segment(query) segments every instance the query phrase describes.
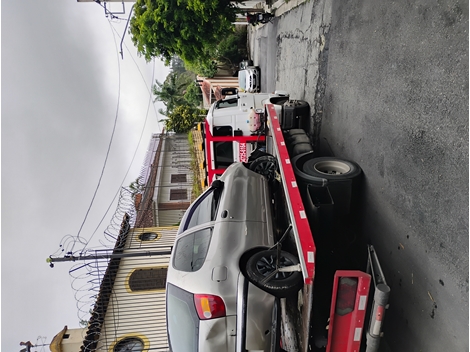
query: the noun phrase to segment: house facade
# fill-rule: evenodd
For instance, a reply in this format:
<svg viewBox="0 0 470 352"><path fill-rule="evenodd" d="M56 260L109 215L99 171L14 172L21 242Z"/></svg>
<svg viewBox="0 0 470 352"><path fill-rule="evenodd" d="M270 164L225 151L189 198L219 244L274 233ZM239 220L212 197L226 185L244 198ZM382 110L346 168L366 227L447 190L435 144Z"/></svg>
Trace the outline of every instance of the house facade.
<svg viewBox="0 0 470 352"><path fill-rule="evenodd" d="M143 192L136 197L136 204L137 216L136 227L161 226L172 226L178 224L185 211L189 206L191 202L191 197L193 180L193 176L191 172L191 156L189 150L189 143L187 134L172 134L163 133L152 135L145 163L140 178L144 188Z"/></svg>
<svg viewBox="0 0 470 352"><path fill-rule="evenodd" d="M117 256L111 259L105 274L102 280L97 298L80 352L108 351L165 351L169 351L166 328L165 293L166 277L170 254L174 241L177 227L155 227L126 229L126 219L124 219L122 230L113 253Z"/></svg>
<svg viewBox="0 0 470 352"><path fill-rule="evenodd" d="M122 188L118 208L111 223L118 224L104 232L112 248L96 250L96 257L91 261L77 264L77 269L72 268L75 277L84 278L88 287L77 285L85 295L79 299L77 307L89 317L86 328L70 330L66 327L56 336L50 346L51 352L140 351L169 351L166 328L165 293L167 269L179 222L190 202L192 189L191 160L187 135L162 133L152 135L141 172L137 189Z"/></svg>

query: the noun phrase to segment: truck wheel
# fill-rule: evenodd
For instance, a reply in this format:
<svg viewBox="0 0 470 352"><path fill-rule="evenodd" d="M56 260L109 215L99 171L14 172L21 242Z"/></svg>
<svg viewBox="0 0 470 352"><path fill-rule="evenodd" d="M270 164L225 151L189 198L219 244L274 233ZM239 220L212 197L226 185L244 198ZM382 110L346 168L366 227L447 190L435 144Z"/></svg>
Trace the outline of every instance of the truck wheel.
<svg viewBox="0 0 470 352"><path fill-rule="evenodd" d="M270 155L265 155L255 159L250 165L249 168L253 171L262 175L270 181L274 180L275 174L278 168L278 164L277 160L274 156Z"/></svg>
<svg viewBox="0 0 470 352"><path fill-rule="evenodd" d="M256 286L269 293L277 297L286 297L298 291L301 287L303 282L301 272L278 272L268 281L263 283L262 281L270 274L276 270L276 263L278 254L276 250L263 250L252 255L248 260L246 266L246 271L248 279ZM299 264L298 259L293 255L284 251L280 251L279 263L279 267L285 267Z"/></svg>
<svg viewBox="0 0 470 352"><path fill-rule="evenodd" d="M315 176L323 177L330 180L336 180L353 179L360 175L362 171L359 165L354 162L332 157L322 157L318 158L315 158L308 161L303 165L303 171L308 174Z"/></svg>
<svg viewBox="0 0 470 352"><path fill-rule="evenodd" d="M359 165L355 162L333 157L324 157L314 158L312 153L308 153L306 154L299 155L293 159L294 173L300 178L308 182L311 177L322 178L331 181L354 180L361 176L362 171Z"/></svg>

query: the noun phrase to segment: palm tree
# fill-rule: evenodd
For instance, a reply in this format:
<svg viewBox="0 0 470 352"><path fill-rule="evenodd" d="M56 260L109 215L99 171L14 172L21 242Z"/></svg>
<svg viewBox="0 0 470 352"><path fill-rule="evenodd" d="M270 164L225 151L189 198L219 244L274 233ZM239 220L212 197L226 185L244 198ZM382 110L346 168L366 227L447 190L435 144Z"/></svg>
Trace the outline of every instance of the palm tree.
<svg viewBox="0 0 470 352"><path fill-rule="evenodd" d="M179 79L180 75L175 72L171 72L167 77L163 83L161 83L156 79L156 84L152 87L153 93L156 97L154 101L159 101L163 102L166 108L166 113L171 113L176 106L184 104L184 91L188 84L187 80Z"/></svg>

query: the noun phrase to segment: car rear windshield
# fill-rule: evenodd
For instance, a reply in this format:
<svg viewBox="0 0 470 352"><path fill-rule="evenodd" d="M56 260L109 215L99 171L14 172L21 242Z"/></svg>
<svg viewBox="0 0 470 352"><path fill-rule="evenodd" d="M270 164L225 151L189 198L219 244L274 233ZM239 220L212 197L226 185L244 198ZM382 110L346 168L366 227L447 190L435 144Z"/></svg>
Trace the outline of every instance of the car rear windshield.
<svg viewBox="0 0 470 352"><path fill-rule="evenodd" d="M167 287L166 296L167 329L171 352L198 352L199 320L195 307L193 294L173 285L168 283Z"/></svg>
<svg viewBox="0 0 470 352"><path fill-rule="evenodd" d="M187 235L178 239L175 245L174 252L173 267L176 269L181 271L192 272L199 270L204 263L208 251L212 233L212 228L207 228Z"/></svg>

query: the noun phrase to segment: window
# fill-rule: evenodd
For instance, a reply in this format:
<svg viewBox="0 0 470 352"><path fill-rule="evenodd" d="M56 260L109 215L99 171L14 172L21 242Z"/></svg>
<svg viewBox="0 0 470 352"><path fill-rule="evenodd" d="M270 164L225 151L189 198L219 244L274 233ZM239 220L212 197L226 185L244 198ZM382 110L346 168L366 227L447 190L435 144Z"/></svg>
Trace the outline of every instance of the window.
<svg viewBox="0 0 470 352"><path fill-rule="evenodd" d="M192 227L206 223L210 222L212 220L211 215L212 206L214 193L213 189L209 189L190 206L183 217L181 221L182 226L181 230L184 231Z"/></svg>
<svg viewBox="0 0 470 352"><path fill-rule="evenodd" d="M171 177L171 183L186 183L187 181L186 174L172 174Z"/></svg>
<svg viewBox="0 0 470 352"><path fill-rule="evenodd" d="M144 348L144 343L138 338L133 337L129 337L123 339L116 344L113 349L113 352L142 352Z"/></svg>
<svg viewBox="0 0 470 352"><path fill-rule="evenodd" d="M142 241L150 241L155 240L160 236L156 233L154 232L146 232L138 235L139 240Z"/></svg>
<svg viewBox="0 0 470 352"><path fill-rule="evenodd" d="M214 126L213 129L213 136L231 136L233 135L231 126Z"/></svg>
<svg viewBox="0 0 470 352"><path fill-rule="evenodd" d="M168 284L167 295L167 308L166 312L167 316L167 325L168 337L170 345L170 350L174 352L194 352L198 351L199 327L199 321L194 302L193 294L171 284Z"/></svg>
<svg viewBox="0 0 470 352"><path fill-rule="evenodd" d="M178 270L189 272L194 272L200 269L203 265L208 251L212 233L212 228L207 228L187 235L181 238L176 242L174 251L175 251L173 262L173 267Z"/></svg>
<svg viewBox="0 0 470 352"><path fill-rule="evenodd" d="M215 164L215 168L226 168L234 162L233 153L233 142L214 142L214 148L215 154L214 152Z"/></svg>
<svg viewBox="0 0 470 352"><path fill-rule="evenodd" d="M217 101L215 108L216 109L220 109L228 107L236 107L238 104L238 99L236 98L232 98L230 99Z"/></svg>
<svg viewBox="0 0 470 352"><path fill-rule="evenodd" d="M155 268L151 268L139 269L133 271L130 276L128 281L129 287L132 292L138 291L142 291L164 289L166 284L167 271L167 267L159 267Z"/></svg>
<svg viewBox="0 0 470 352"><path fill-rule="evenodd" d="M188 199L187 194L187 190L185 189L170 189L170 200L186 200Z"/></svg>

